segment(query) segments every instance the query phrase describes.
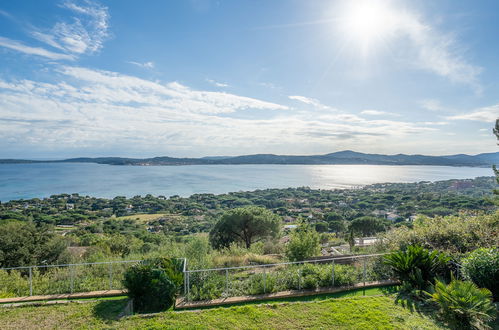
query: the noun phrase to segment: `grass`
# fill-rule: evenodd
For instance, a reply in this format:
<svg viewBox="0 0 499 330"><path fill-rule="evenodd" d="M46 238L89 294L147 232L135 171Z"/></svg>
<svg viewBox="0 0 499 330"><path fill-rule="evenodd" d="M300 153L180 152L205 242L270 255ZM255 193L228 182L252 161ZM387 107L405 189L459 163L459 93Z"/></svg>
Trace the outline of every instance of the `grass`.
<svg viewBox="0 0 499 330"><path fill-rule="evenodd" d="M33 307L0 308L0 322L2 329L37 328L81 329L179 329L288 329L307 328L364 329L437 329L441 327L431 319L396 304L392 296L378 296L374 297L353 297L312 301L302 301L279 303L251 304L231 307L179 312L168 311L152 315L138 315L118 320L116 318L128 300L119 298L80 303L74 303Z"/></svg>
<svg viewBox="0 0 499 330"><path fill-rule="evenodd" d="M164 216L168 215L173 217L177 215L171 215L163 213L157 213L153 214L137 214L126 216L116 217L116 220L124 220L129 219L136 220L140 223L147 223L151 221L155 220Z"/></svg>
<svg viewBox="0 0 499 330"><path fill-rule="evenodd" d="M263 300L257 300L218 306L221 308L226 308L236 306L252 305L269 304L274 304L294 302L305 302L320 301L334 298L338 298L378 296L390 294L394 294L398 291L396 286L387 286L385 287L381 287L363 288L333 293L328 293L311 295L307 296L293 297L282 298ZM194 309L210 309L214 307L202 307L200 308L191 308Z"/></svg>

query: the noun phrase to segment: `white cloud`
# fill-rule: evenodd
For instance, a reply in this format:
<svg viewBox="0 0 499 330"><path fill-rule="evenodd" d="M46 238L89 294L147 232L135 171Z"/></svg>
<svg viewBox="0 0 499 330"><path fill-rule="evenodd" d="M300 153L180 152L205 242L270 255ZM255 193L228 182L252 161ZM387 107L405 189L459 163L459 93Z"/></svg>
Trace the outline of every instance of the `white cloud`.
<svg viewBox="0 0 499 330"><path fill-rule="evenodd" d="M449 123L444 121L440 121L432 122L429 121L427 122L422 123L426 125L437 126L441 126L448 125Z"/></svg>
<svg viewBox="0 0 499 330"><path fill-rule="evenodd" d="M14 50L30 55L34 55L44 57L53 60L72 60L75 58L71 55L58 53L49 51L45 49L37 47L33 47L25 45L21 42L2 37L0 35L0 46L2 46Z"/></svg>
<svg viewBox="0 0 499 330"><path fill-rule="evenodd" d="M108 36L108 24L109 16L107 8L95 2L87 1L79 3L71 1L64 2L60 7L67 8L80 16L74 17L72 22L59 22L51 29L50 33L57 41L61 46L69 52L80 54L87 53L91 54L101 49L104 41Z"/></svg>
<svg viewBox="0 0 499 330"><path fill-rule="evenodd" d="M89 0L77 2L71 1L66 1L61 4L61 7L72 11L74 15L70 21L65 21L57 22L51 29L41 28L33 28L30 32L31 37L51 47L59 50L64 54L52 52L43 48L27 46L18 41L0 37L0 46L12 49L27 54L40 56L55 60L73 60L78 56L84 54L91 54L100 50L108 36L108 24L109 16L107 8Z"/></svg>
<svg viewBox="0 0 499 330"><path fill-rule="evenodd" d="M318 100L316 99L298 95L292 95L287 97L290 99L314 106L315 107L321 109L332 109L332 108L323 104Z"/></svg>
<svg viewBox="0 0 499 330"><path fill-rule="evenodd" d="M217 87L226 88L224 87L228 87L230 86L226 83L224 83L218 82L212 79L206 79L206 81L213 85Z"/></svg>
<svg viewBox="0 0 499 330"><path fill-rule="evenodd" d="M382 111L374 110L364 110L360 113L364 115L375 116L394 116L398 116L400 115L395 113Z"/></svg>
<svg viewBox="0 0 499 330"><path fill-rule="evenodd" d="M452 81L467 84L477 90L481 89L478 82L478 76L482 69L467 62L461 55L464 51L458 47L457 43L454 37L437 30L429 24L422 21L421 18L406 11L399 13L399 23L400 31L406 35L415 47L417 55L417 60L415 63L422 68L431 71Z"/></svg>
<svg viewBox="0 0 499 330"><path fill-rule="evenodd" d="M495 122L495 120L499 118L499 104L480 108L473 110L469 113L457 115L447 117L447 119L452 120L466 120L486 122L490 123L491 122Z"/></svg>
<svg viewBox="0 0 499 330"><path fill-rule="evenodd" d="M153 69L155 65L154 64L154 63L150 61L148 62L142 62L144 63L132 61L128 61L127 63L135 65L140 67L149 69Z"/></svg>
<svg viewBox="0 0 499 330"><path fill-rule="evenodd" d="M172 150L189 150L200 153L208 148L235 153L258 152L298 145L316 150L337 150L339 144L349 148L363 147L367 143L386 143L406 136L410 137L431 132L434 130L414 123L386 120L368 120L352 114L336 112L283 112L287 106L230 93L195 90L176 82L160 83L117 73L63 65L54 73L60 82L55 83L27 80L6 81L0 79L0 147L36 146L37 150L59 150L63 145L79 152L86 148L95 154L102 150L146 151L157 154L165 153ZM266 117L251 116L252 109L266 110ZM248 113L242 119L237 115L238 111Z"/></svg>

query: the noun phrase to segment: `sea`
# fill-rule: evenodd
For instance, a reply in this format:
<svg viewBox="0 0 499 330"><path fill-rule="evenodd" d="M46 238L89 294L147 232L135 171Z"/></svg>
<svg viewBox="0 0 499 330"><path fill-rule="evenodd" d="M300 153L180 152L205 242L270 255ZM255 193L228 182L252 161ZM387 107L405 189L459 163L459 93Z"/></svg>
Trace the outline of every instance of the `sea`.
<svg viewBox="0 0 499 330"><path fill-rule="evenodd" d="M172 166L121 166L86 163L37 163L35 164L0 164L0 202L18 199L42 198L61 193L75 193L97 197L112 198L116 196L132 196L149 194L168 197L173 195L188 196L197 193L210 193L217 194L240 191L248 191L271 188L308 187L315 189L330 189L353 188L375 183L390 183L432 181L473 178L481 176L493 176L492 168L468 167L426 166L358 165L194 165Z"/></svg>

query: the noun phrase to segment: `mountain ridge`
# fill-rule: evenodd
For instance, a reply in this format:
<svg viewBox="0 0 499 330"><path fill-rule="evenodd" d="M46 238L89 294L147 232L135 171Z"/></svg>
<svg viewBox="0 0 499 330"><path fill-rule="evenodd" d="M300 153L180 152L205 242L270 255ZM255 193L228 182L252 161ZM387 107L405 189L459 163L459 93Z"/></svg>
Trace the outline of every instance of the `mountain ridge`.
<svg viewBox="0 0 499 330"><path fill-rule="evenodd" d="M350 150L346 150L320 155L291 155L257 154L234 156L212 156L196 158L184 157L180 158L165 156L146 158L108 157L81 157L56 160L0 159L0 164L55 163L91 163L115 165L156 166L191 165L232 165L255 164L310 165L332 165L336 164L351 165L427 165L450 166L489 166L499 163L499 152L493 153L483 153L475 155L460 154L440 156L432 156L416 154L409 155L405 154L398 154L390 155L363 153Z"/></svg>

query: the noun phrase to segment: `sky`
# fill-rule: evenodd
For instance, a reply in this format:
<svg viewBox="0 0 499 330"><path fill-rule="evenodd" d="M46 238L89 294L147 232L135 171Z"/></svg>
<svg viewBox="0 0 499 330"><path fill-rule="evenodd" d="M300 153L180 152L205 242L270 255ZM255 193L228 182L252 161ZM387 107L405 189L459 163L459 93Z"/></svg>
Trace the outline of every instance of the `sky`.
<svg viewBox="0 0 499 330"><path fill-rule="evenodd" d="M173 0L169 1L95 0L0 0L0 158L60 158L86 156L152 157L157 156L192 157L264 153L285 154L323 154L344 150L373 153L441 155L463 153L474 154L499 151L492 130L499 109L499 1L417 1L361 0L350 1L238 0Z"/></svg>

